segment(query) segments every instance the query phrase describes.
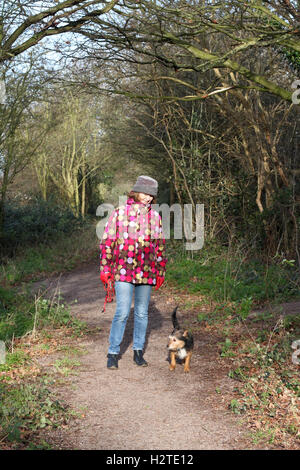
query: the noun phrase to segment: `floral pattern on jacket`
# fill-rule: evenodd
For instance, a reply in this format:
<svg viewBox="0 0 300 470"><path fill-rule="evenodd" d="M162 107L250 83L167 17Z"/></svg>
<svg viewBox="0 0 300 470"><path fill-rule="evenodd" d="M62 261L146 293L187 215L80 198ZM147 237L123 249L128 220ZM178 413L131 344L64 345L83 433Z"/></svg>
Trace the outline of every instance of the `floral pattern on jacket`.
<svg viewBox="0 0 300 470"><path fill-rule="evenodd" d="M162 222L159 213L152 208L151 205L146 205L129 198L124 206L120 206L113 211L106 224L100 246L100 271L111 273L116 281L120 281L131 282L135 284L146 284L155 285L157 276L164 277L167 261L165 253L165 240L162 229Z"/></svg>

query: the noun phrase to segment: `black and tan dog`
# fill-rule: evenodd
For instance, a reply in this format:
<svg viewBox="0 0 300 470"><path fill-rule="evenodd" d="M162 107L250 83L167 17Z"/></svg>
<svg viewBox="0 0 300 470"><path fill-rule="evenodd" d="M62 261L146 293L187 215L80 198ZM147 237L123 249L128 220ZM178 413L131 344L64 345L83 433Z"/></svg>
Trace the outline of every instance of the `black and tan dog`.
<svg viewBox="0 0 300 470"><path fill-rule="evenodd" d="M173 371L176 366L176 359L184 360L184 372L190 372L190 362L192 354L194 343L192 334L186 330L181 330L176 317L177 306L172 313L172 321L174 329L169 337L168 348L170 355L170 363L169 370Z"/></svg>

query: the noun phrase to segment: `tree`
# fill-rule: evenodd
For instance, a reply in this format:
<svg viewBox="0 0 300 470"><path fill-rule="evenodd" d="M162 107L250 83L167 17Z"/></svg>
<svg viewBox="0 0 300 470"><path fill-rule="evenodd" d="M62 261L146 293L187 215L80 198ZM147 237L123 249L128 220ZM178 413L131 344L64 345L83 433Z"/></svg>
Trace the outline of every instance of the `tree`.
<svg viewBox="0 0 300 470"><path fill-rule="evenodd" d="M99 19L101 16L105 16L118 2L118 0L107 1L103 0L68 0L60 1L44 0L40 3L33 0L4 0L1 12L0 21L0 63L12 59L28 50L39 43L44 38L58 35L67 32L78 31L81 26L95 18Z"/></svg>
<svg viewBox="0 0 300 470"><path fill-rule="evenodd" d="M260 217L256 217L257 222L261 222L264 229L265 248L272 256L280 250L293 256L297 251L297 238L298 228L295 213L295 206L298 189L295 182L296 169L299 164L299 158L297 154L298 110L286 102L267 95L260 95L256 90L247 90L242 93L239 89L228 95L216 96L212 105L215 110L215 115L224 122L230 123L225 133L221 134L216 130L219 151L224 158L233 159L253 181L253 191L253 199L259 211Z"/></svg>
<svg viewBox="0 0 300 470"><path fill-rule="evenodd" d="M5 204L8 188L14 180L17 174L23 171L26 166L30 163L32 157L43 140L43 130L39 129L37 124L39 116L35 112L34 105L37 101L37 97L43 85L41 78L36 72L34 65L34 57L25 72L17 72L7 69L5 73L6 83L6 100L4 104L0 105L0 171L1 177L0 200L0 231L1 237L3 228Z"/></svg>
<svg viewBox="0 0 300 470"><path fill-rule="evenodd" d="M69 89L59 90L53 86L53 93L55 90L55 100L43 106L44 112L43 127L51 129L47 134L47 138L36 153L33 163L43 198L47 198L47 189L50 182L54 184L62 201L69 206L75 215L84 217L87 211L86 202L86 190L89 179L101 168L108 157L100 153L100 136L101 130L97 122L97 102L90 96L82 94L78 95L75 90Z"/></svg>
<svg viewBox="0 0 300 470"><path fill-rule="evenodd" d="M217 79L223 88L228 88L228 77L223 69L215 69L200 75L196 72L181 72L180 79L170 70L164 71L162 65L154 64L141 66L135 63L123 68L124 77L119 73L119 83L125 86L124 94L135 98L136 102L129 117L161 148L156 150L165 179L169 178L175 190L177 201L194 205L200 201L207 207L207 219L206 226L211 237L217 234L223 240L235 238L258 239L271 256L282 250L287 256L297 254L298 227L297 223L299 186L295 180L299 159L297 151L297 137L299 133L297 108L275 96L263 94L253 89L240 90L236 88L230 92L212 95L210 100L180 100L182 85L189 73L190 89L206 88ZM263 69L267 63L257 59L252 51L248 59L256 62L256 67ZM285 70L278 59L272 64L278 73ZM231 73L229 78L234 84L238 79L237 74Z"/></svg>
<svg viewBox="0 0 300 470"><path fill-rule="evenodd" d="M252 50L258 55L262 56L270 49L281 52L292 64L299 65L300 48L299 7L297 0L281 1L245 0L229 0L225 3L214 0L203 0L198 2L181 0L174 1L164 0L157 2L150 0L113 0L109 1L91 0L68 0L57 2L46 0L38 3L31 0L4 0L0 29L1 39L0 62L10 60L31 48L47 37L53 37L66 33L72 33L84 36L88 41L79 42L79 51L83 50L104 60L136 61L143 63L158 61L176 71L194 71L198 73L217 68L236 73L240 79L232 87L252 87L260 91L271 93L287 101L292 101L291 83L281 83L280 79L266 71L263 75L247 65L247 53ZM207 97L207 90L199 89L185 98L199 100ZM70 54L75 54L76 46L71 44ZM222 87L217 88L213 92L222 91ZM185 85L191 90L189 80Z"/></svg>
<svg viewBox="0 0 300 470"><path fill-rule="evenodd" d="M79 32L92 40L85 45L87 52L103 59L107 58L143 64L158 61L178 73L184 71L202 73L216 68L237 74L238 81L230 87L254 88L260 91L270 93L288 101L292 100L291 81L285 80L267 71L258 74L256 68L247 64L247 54L252 50L257 57L263 57L270 50L289 58L293 57L292 64L299 65L300 43L299 13L297 1L280 2L253 0L231 0L224 2L210 0L197 2L180 0L176 1L164 0L157 2L149 0L141 0L137 2L125 2L114 7L114 13L105 25L100 18L92 18L91 23L84 25ZM209 95L208 91L200 88L193 93L179 99L205 99ZM209 92L223 91L216 83L216 89L210 89ZM191 91L191 83L187 80L186 87Z"/></svg>

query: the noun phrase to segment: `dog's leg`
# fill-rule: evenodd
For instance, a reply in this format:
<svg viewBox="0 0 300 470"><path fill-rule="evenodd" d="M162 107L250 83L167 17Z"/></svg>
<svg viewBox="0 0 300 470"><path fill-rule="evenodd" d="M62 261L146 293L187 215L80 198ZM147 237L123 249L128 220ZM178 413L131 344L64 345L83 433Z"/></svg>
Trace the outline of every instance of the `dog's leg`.
<svg viewBox="0 0 300 470"><path fill-rule="evenodd" d="M170 363L169 370L172 371L175 369L176 365L176 353L172 351L170 353Z"/></svg>
<svg viewBox="0 0 300 470"><path fill-rule="evenodd" d="M192 351L189 351L185 359L184 370L184 372L190 372L190 362L192 354Z"/></svg>

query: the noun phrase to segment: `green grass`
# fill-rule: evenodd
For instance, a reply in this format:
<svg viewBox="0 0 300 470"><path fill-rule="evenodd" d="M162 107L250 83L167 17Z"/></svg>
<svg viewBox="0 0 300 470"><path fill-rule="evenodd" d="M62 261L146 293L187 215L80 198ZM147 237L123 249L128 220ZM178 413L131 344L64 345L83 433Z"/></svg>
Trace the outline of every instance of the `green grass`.
<svg viewBox="0 0 300 470"><path fill-rule="evenodd" d="M38 431L46 427L56 427L66 423L73 413L61 401L56 399L55 393L50 390L52 383L46 375L33 377L29 374L20 384L14 380L19 370L30 370L32 362L28 353L21 349L13 349L14 339L22 337L27 334L33 335L38 331L42 340L51 337L51 331L62 326L70 327L72 336L79 336L86 331L86 324L71 316L70 308L58 299L46 299L41 296L34 298L26 292L28 282L39 279L47 275L72 269L77 265L98 255L98 242L95 230L96 223L92 222L89 227L81 227L69 235L59 233L56 240L29 246L22 246L14 258L2 259L3 263L0 268L0 340L5 341L7 348L5 364L0 364L0 444L12 449L51 449L50 444L38 438ZM70 375L81 363L74 357L84 353L78 348L62 344L59 349L69 356L56 361L54 371L64 376ZM41 347L49 350L49 345L41 343ZM19 289L22 282L25 288Z"/></svg>
<svg viewBox="0 0 300 470"><path fill-rule="evenodd" d="M64 358L56 360L54 364L54 367L57 372L64 376L75 375L76 373L74 370L75 368L80 366L80 362L78 360L72 359L68 357L64 357Z"/></svg>
<svg viewBox="0 0 300 470"><path fill-rule="evenodd" d="M79 335L85 328L85 324L71 315L69 307L57 301L42 298L32 299L28 295L24 294L13 293L12 289L8 290L0 287L0 293L2 300L0 307L0 340L5 341L20 337L35 330L45 329L48 327L56 328L60 326L69 326L73 328L75 335Z"/></svg>
<svg viewBox="0 0 300 470"><path fill-rule="evenodd" d="M57 427L67 422L71 415L65 404L58 400L42 381L41 379L39 383L15 385L11 385L0 383L0 440L5 440L12 443L17 448L21 445L26 443L26 436L46 427L47 426Z"/></svg>
<svg viewBox="0 0 300 470"><path fill-rule="evenodd" d="M44 244L24 247L13 259L8 259L0 267L0 310L0 340L7 341L14 337L21 337L35 328L44 328L48 325L56 327L60 325L71 325L74 329L74 333L80 334L83 327L83 323L71 317L69 309L58 301L54 302L41 298L34 300L27 293L22 293L17 288L23 280L26 283L40 278L51 273L72 270L74 266L95 256L96 258L98 241L95 229L95 221L87 228L79 228L73 233L69 235L62 235L48 245Z"/></svg>
<svg viewBox="0 0 300 470"><path fill-rule="evenodd" d="M275 261L272 265L265 265L260 261L256 259L245 260L231 253L230 257L227 252L219 250L215 253L208 248L192 254L188 252L183 253L172 251L168 261L166 279L191 294L200 294L219 302L231 301L236 302L241 314L247 314L253 302L258 303L267 301L280 302L300 296L299 270L291 263Z"/></svg>
<svg viewBox="0 0 300 470"><path fill-rule="evenodd" d="M175 290L174 294L178 299L183 292L183 309L196 312L200 328L205 325L205 335L207 330L218 337L218 352L221 360L231 365L228 375L236 384L232 398L228 405L229 409L257 431L252 433L253 442L257 445L263 443L287 448L299 445L299 408L297 400L300 395L300 383L298 371L292 362L292 353L291 344L300 337L300 314L283 315L271 308L256 316L248 316L252 311L265 304L274 306L278 304L300 298L300 273L294 260L288 260L277 257L267 264L258 259L247 257L243 254L208 245L198 252L187 252L178 244L169 242L167 273L166 278L168 286Z"/></svg>
<svg viewBox="0 0 300 470"><path fill-rule="evenodd" d="M12 353L8 347L5 363L0 365L0 443L4 442L10 448L49 449L47 442L36 442L35 433L46 426L56 427L67 422L72 413L58 400L49 388L50 382L46 375L34 377L30 374L20 383L14 379L19 370L29 370L32 365L32 361L28 353L21 348L17 348ZM58 328L62 326L71 327L74 335L81 334L85 329L85 324L72 317L69 308L63 304L46 299L40 298L33 300L22 294L11 295L12 291L1 288L3 301L1 305L0 318L0 339L12 345L12 338L22 337L27 333L33 334L39 330L45 337L50 334L48 328ZM56 361L54 371L66 377L74 373L74 369L81 363L73 357L66 357ZM61 345L61 349L70 356L80 355L80 348ZM43 347L47 349L47 345L40 343Z"/></svg>
<svg viewBox="0 0 300 470"><path fill-rule="evenodd" d="M68 235L64 234L59 234L56 240L24 247L18 249L14 257L3 259L0 268L0 282L4 285L8 286L18 284L24 281L34 281L48 274L71 270L77 265L90 259L98 256L98 247L99 241L96 235L96 221L92 221L88 227L77 227L75 231Z"/></svg>
<svg viewBox="0 0 300 470"><path fill-rule="evenodd" d="M23 350L18 350L12 353L8 352L6 353L5 362L5 364L0 364L0 372L7 372L12 369L16 367L20 367L23 366L31 360L29 358Z"/></svg>

